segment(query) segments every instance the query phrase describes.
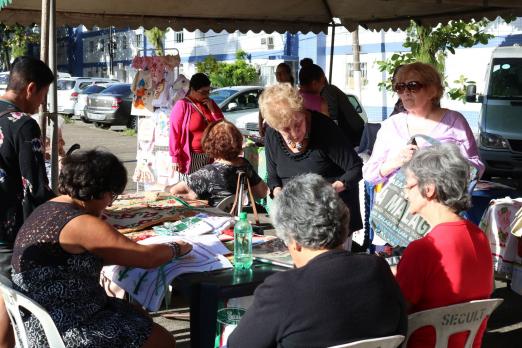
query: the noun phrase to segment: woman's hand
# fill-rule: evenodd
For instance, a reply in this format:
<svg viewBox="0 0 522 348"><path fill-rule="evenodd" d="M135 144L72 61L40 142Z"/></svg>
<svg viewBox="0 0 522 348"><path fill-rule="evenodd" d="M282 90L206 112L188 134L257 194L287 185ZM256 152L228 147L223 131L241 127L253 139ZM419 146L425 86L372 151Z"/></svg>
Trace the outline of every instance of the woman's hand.
<svg viewBox="0 0 522 348"><path fill-rule="evenodd" d="M203 100L202 103L203 104L213 113L215 112L214 104L213 104L211 99L209 98L207 98Z"/></svg>
<svg viewBox="0 0 522 348"><path fill-rule="evenodd" d="M193 248L193 247L191 244L187 242L182 240L179 240L175 242L177 243L179 247L180 253L179 255L176 255L176 257L180 257L185 255L189 253Z"/></svg>
<svg viewBox="0 0 522 348"><path fill-rule="evenodd" d="M282 189L281 187L275 187L272 192L272 195L275 197L281 193Z"/></svg>
<svg viewBox="0 0 522 348"><path fill-rule="evenodd" d="M342 182L338 180L332 183L332 187L334 188L337 193L344 191L346 188L343 182Z"/></svg>
<svg viewBox="0 0 522 348"><path fill-rule="evenodd" d="M400 168L406 163L411 160L413 155L418 148L418 145L409 144L400 150L397 155L388 160L382 164L379 170L379 174L384 177L388 176L390 174L396 170Z"/></svg>

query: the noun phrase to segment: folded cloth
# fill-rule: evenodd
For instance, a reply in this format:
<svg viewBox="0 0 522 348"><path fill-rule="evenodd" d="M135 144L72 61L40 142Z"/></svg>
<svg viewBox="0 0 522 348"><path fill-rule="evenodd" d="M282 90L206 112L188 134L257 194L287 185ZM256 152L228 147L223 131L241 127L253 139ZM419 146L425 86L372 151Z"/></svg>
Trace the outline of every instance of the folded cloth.
<svg viewBox="0 0 522 348"><path fill-rule="evenodd" d="M172 236L172 235L185 236L196 236L211 233L218 233L222 230L227 228L233 223L233 218L220 216L210 216L201 212L195 216L186 218L175 222L167 222L160 226L153 227L154 231L159 235Z"/></svg>
<svg viewBox="0 0 522 348"><path fill-rule="evenodd" d="M215 235L206 235L195 238L182 238L193 245L192 251L188 254L180 258L173 259L159 267L151 269L147 269L119 266L105 266L102 271L102 276L109 279L114 283L126 291L132 298L138 302L149 311L158 311L164 298L168 287L172 282L174 278L184 273L211 271L233 267L224 254L229 254L229 250L225 248ZM157 236L148 238L139 242L141 244L157 244L171 242L181 239L178 237Z"/></svg>

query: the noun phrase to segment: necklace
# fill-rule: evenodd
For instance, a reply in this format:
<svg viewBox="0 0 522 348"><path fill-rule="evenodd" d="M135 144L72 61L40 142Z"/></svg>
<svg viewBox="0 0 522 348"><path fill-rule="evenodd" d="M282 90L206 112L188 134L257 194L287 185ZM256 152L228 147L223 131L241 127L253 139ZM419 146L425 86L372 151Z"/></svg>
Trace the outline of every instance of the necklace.
<svg viewBox="0 0 522 348"><path fill-rule="evenodd" d="M302 142L295 142L289 139L286 139L286 142L289 147L293 149L298 149L296 150L300 151L304 148L305 144L305 140L306 142L309 138L309 132L308 130Z"/></svg>

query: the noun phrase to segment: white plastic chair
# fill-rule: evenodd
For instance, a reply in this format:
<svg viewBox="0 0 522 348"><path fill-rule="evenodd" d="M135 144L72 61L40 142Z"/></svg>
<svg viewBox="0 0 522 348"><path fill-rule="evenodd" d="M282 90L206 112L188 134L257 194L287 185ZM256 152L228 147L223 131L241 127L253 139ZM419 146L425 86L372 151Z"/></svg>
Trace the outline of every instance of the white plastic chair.
<svg viewBox="0 0 522 348"><path fill-rule="evenodd" d="M405 337L402 335L395 335L393 336L389 336L370 339L362 340L341 345L337 345L328 348L395 348L399 346L403 341Z"/></svg>
<svg viewBox="0 0 522 348"><path fill-rule="evenodd" d="M20 312L20 306L31 312L41 323L50 347L57 348L66 348L59 333L52 319L45 309L40 305L26 296L13 289L11 281L3 276L0 276L0 291L3 297L7 311L14 329L17 347L22 348L29 348L26 331Z"/></svg>
<svg viewBox="0 0 522 348"><path fill-rule="evenodd" d="M421 327L434 327L436 334L436 343L435 348L447 348L449 337L456 333L465 332L469 332L469 334L464 348L471 348L478 330L485 317L490 315L503 301L503 299L486 299L484 300L479 300L426 310L409 315L408 320L408 334L404 346L406 346L411 334Z"/></svg>

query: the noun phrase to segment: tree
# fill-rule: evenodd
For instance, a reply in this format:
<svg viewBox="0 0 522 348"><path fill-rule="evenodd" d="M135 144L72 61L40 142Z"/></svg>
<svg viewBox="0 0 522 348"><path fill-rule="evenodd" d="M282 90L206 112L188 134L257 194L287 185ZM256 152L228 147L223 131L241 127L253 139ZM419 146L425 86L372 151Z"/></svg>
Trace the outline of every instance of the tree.
<svg viewBox="0 0 522 348"><path fill-rule="evenodd" d="M247 53L241 50L236 53L236 59L234 63L217 62L213 56L207 56L204 61L196 63L196 68L198 72L202 72L208 75L214 87L221 87L243 85L249 85L258 81L259 76L256 68L247 62Z"/></svg>
<svg viewBox="0 0 522 348"><path fill-rule="evenodd" d="M406 39L403 46L411 51L394 54L387 60L377 62L380 72L386 71L391 77L395 68L401 65L418 61L430 64L436 67L441 76L445 76L445 62L448 52L455 55L455 49L461 47L472 47L477 44L486 44L494 36L485 32L486 27L489 22L486 18L478 21L472 20L469 23L462 20L457 20L451 21L447 24L440 24L434 27L426 27L411 21L409 26L406 31ZM448 95L453 99L459 99L464 100L465 96L465 88L466 84L472 82L467 80L466 76L462 76L457 80L453 82L459 86L449 90ZM378 84L381 88L385 88L391 91L391 81L385 81Z"/></svg>
<svg viewBox="0 0 522 348"><path fill-rule="evenodd" d="M145 31L145 34L147 38L155 48L155 54L159 56L163 56L164 54L164 40L166 31L160 29L156 27L150 29Z"/></svg>
<svg viewBox="0 0 522 348"><path fill-rule="evenodd" d="M0 22L0 63L3 70L8 70L10 67L10 62L15 58L27 54L27 48L29 43L39 43L39 34L37 34L32 31L33 27L25 27L19 24L11 25L6 25Z"/></svg>

